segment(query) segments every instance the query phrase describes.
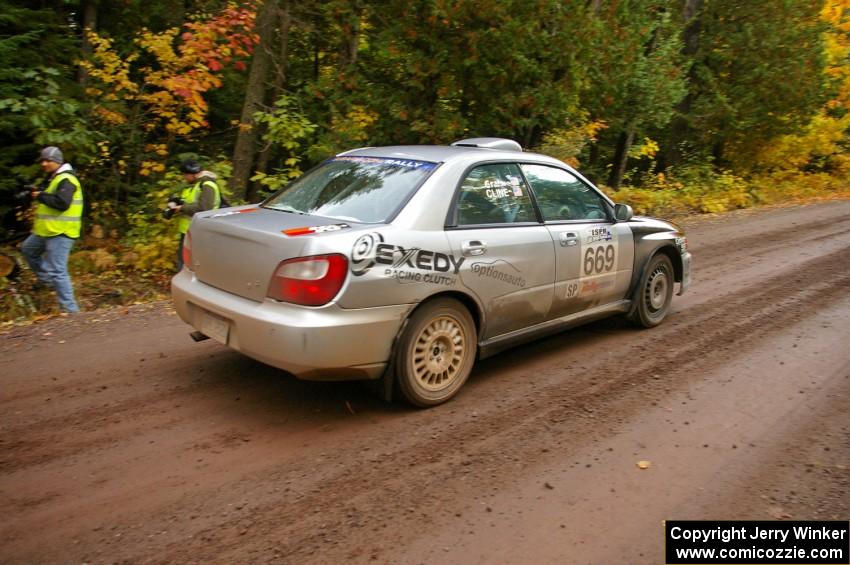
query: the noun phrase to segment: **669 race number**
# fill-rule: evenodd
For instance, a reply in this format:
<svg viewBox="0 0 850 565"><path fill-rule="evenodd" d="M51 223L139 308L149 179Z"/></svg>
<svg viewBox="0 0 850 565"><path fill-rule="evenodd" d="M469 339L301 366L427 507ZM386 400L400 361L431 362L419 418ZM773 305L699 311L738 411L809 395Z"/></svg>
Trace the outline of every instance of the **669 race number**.
<svg viewBox="0 0 850 565"><path fill-rule="evenodd" d="M590 275L608 272L614 268L616 256L616 251L614 245L601 245L603 246L590 247L585 251L583 264L584 266L584 275Z"/></svg>

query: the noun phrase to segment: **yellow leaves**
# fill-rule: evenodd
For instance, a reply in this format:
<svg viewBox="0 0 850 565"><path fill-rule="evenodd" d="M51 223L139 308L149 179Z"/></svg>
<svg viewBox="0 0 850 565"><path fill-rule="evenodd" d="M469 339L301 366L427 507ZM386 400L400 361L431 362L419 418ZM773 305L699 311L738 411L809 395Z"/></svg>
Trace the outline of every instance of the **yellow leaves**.
<svg viewBox="0 0 850 565"><path fill-rule="evenodd" d="M202 108L206 109L206 103L197 90L193 90L191 93L191 105L197 108Z"/></svg>
<svg viewBox="0 0 850 565"><path fill-rule="evenodd" d="M97 151L96 162L102 165L107 164L112 161L111 148L109 142L105 140L101 140L96 143ZM91 203L92 210L94 208L96 203Z"/></svg>
<svg viewBox="0 0 850 565"><path fill-rule="evenodd" d="M164 157L168 155L167 145L163 143L150 143L145 145L145 151L156 154L158 156Z"/></svg>
<svg viewBox="0 0 850 565"><path fill-rule="evenodd" d="M677 191L683 189L683 183L667 175L663 172L653 173L646 174L642 179L641 185L645 187L646 189L654 191Z"/></svg>
<svg viewBox="0 0 850 565"><path fill-rule="evenodd" d="M846 0L826 0L821 11L821 19L826 22L837 28L847 31L848 21L846 17L847 12L850 11L850 1Z"/></svg>
<svg viewBox="0 0 850 565"><path fill-rule="evenodd" d="M755 160L757 165L770 170L786 170L799 169L810 163L813 156L829 156L841 153L842 149L841 145L846 131L850 126L850 114L837 118L822 112L815 116L803 133L795 135L788 135L775 138L762 147Z"/></svg>
<svg viewBox="0 0 850 565"><path fill-rule="evenodd" d="M171 28L159 33L154 33L146 29L143 29L136 41L139 46L154 56L161 69L167 73L177 70L181 65L180 58L172 46L179 31L178 28Z"/></svg>
<svg viewBox="0 0 850 565"><path fill-rule="evenodd" d="M93 111L96 117L107 124L112 125L121 125L127 122L127 118L122 114L118 112L110 110L102 106L99 105L95 106Z"/></svg>
<svg viewBox="0 0 850 565"><path fill-rule="evenodd" d="M645 157L652 159L654 159L660 148L657 142L647 137L645 137L641 143L633 146L632 147L629 152L629 157L637 159Z"/></svg>
<svg viewBox="0 0 850 565"><path fill-rule="evenodd" d="M346 139L354 143L366 141L369 137L368 128L377 121L379 116L362 105L353 105L349 111L343 117L337 116L332 117L332 129Z"/></svg>
<svg viewBox="0 0 850 565"><path fill-rule="evenodd" d="M599 131L607 128L607 124L601 120L597 120L571 125L566 127L553 130L544 135L541 146L535 149L540 152L551 155L573 166L579 166L577 157L587 143L595 141Z"/></svg>
<svg viewBox="0 0 850 565"><path fill-rule="evenodd" d="M181 181L178 172L168 172L155 186L143 195L145 206L128 217L131 229L125 242L128 246L122 258L123 263L140 272L169 272L173 270L178 239L177 222L166 220L160 217L159 210Z"/></svg>
<svg viewBox="0 0 850 565"><path fill-rule="evenodd" d="M135 52L127 55L118 53L111 40L90 31L86 32L92 46L92 56L78 64L88 73L89 85L86 92L94 102L93 118L117 132L110 137L118 140L130 127L146 136L161 135L163 129L173 137L191 137L196 131L207 127L208 106L204 96L208 91L221 87L222 81L218 74L228 63L244 70L244 63L234 59L248 56L257 38L252 32L255 13L253 7L230 4L218 14L187 24L183 33L176 27L157 33L144 28L134 39ZM163 166L153 164L168 157L165 146L146 150L139 173L146 176L163 170ZM121 164L120 173L126 175L126 164Z"/></svg>
<svg viewBox="0 0 850 565"><path fill-rule="evenodd" d="M377 121L379 116L374 112L370 111L362 105L355 105L347 114L347 118L359 128L364 129L370 126Z"/></svg>
<svg viewBox="0 0 850 565"><path fill-rule="evenodd" d="M187 123L173 119L168 121L165 125L166 130L177 135L184 136L188 136L194 129Z"/></svg>
<svg viewBox="0 0 850 565"><path fill-rule="evenodd" d="M140 164L139 174L142 176L148 176L152 173L161 173L165 171L165 166L162 162L149 160L143 160Z"/></svg>
<svg viewBox="0 0 850 565"><path fill-rule="evenodd" d="M601 130L607 129L608 125L604 120L595 120L593 121L587 122L579 127L579 131L590 141L597 142L597 135Z"/></svg>
<svg viewBox="0 0 850 565"><path fill-rule="evenodd" d="M821 12L821 19L829 24L829 28L824 34L825 52L827 63L826 72L827 76L838 83L836 97L828 103L828 107L836 108L841 107L850 109L850 67L847 63L850 52L850 0L826 0Z"/></svg>
<svg viewBox="0 0 850 565"><path fill-rule="evenodd" d="M89 79L111 88L106 92L117 99L120 92L122 99L132 99L139 89L137 84L130 79L131 64L138 58L135 54L123 57L112 49L112 43L110 39L101 37L95 32L87 30L87 35L92 47L92 54L89 60L80 61L79 65L87 72ZM104 93L102 89L92 88L91 92L100 95Z"/></svg>

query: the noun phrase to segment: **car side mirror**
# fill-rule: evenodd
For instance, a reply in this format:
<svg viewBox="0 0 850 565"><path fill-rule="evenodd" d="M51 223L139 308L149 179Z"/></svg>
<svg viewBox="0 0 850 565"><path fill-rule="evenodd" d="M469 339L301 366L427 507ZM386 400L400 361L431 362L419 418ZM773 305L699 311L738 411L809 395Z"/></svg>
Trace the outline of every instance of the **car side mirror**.
<svg viewBox="0 0 850 565"><path fill-rule="evenodd" d="M632 207L628 205L622 204L615 204L614 213L615 217L617 221L625 222L630 220L633 218L634 214Z"/></svg>

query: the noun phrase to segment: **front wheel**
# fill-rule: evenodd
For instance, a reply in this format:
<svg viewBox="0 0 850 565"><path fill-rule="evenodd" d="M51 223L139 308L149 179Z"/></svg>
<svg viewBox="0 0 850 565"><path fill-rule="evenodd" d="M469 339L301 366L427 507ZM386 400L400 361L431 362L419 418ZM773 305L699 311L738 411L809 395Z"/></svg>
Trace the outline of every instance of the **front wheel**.
<svg viewBox="0 0 850 565"><path fill-rule="evenodd" d="M662 322L668 313L672 300L675 277L672 263L666 255L659 253L652 258L642 277L634 298L636 304L630 317L632 321L641 326L648 328L656 326Z"/></svg>
<svg viewBox="0 0 850 565"><path fill-rule="evenodd" d="M411 404L421 407L433 406L445 402L455 395L468 378L474 362L477 345L477 335L474 322L468 310L458 301L450 298L440 298L422 305L411 317L398 342L395 361L397 383L402 394Z"/></svg>

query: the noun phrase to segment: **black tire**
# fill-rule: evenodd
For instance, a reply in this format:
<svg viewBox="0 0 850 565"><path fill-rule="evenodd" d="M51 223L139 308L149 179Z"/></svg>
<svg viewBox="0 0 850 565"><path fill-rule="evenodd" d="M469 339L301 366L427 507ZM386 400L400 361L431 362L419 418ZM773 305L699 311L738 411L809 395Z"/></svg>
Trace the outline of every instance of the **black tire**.
<svg viewBox="0 0 850 565"><path fill-rule="evenodd" d="M664 253L658 253L650 261L634 294L635 305L630 316L631 321L642 327L649 328L659 325L665 318L670 308L675 281L675 273L670 259Z"/></svg>
<svg viewBox="0 0 850 565"><path fill-rule="evenodd" d="M466 381L474 364L477 346L477 334L474 322L468 310L459 301L449 298L438 298L419 307L410 318L396 346L395 359L395 369L398 388L407 401L416 406L427 407L441 404L454 396Z"/></svg>

